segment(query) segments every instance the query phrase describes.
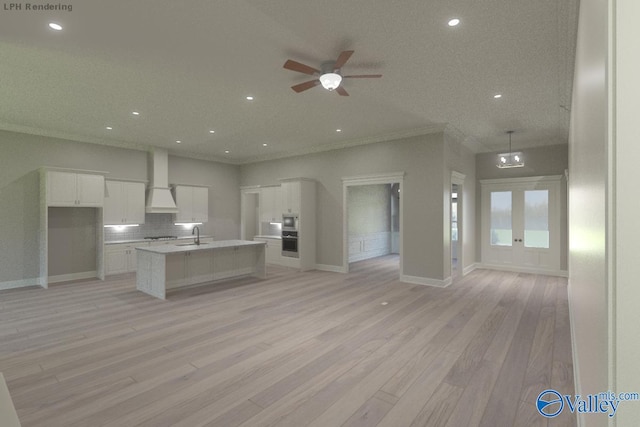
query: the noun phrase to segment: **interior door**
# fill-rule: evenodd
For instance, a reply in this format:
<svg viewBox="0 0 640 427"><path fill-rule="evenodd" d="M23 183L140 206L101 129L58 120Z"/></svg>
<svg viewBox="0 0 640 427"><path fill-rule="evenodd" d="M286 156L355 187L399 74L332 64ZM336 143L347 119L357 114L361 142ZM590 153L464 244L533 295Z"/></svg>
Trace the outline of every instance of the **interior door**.
<svg viewBox="0 0 640 427"><path fill-rule="evenodd" d="M507 180L482 180L482 261L486 266L507 267L523 271L560 271L560 177L535 177Z"/></svg>

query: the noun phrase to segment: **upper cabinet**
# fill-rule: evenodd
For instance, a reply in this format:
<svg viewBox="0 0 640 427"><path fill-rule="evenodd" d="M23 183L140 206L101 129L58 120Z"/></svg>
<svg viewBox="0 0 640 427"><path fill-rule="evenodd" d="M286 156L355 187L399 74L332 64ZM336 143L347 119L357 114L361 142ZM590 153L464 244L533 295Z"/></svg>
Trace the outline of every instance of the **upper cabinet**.
<svg viewBox="0 0 640 427"><path fill-rule="evenodd" d="M284 181L281 185L281 201L282 213L292 213L299 214L301 205L300 203L301 197L301 181Z"/></svg>
<svg viewBox="0 0 640 427"><path fill-rule="evenodd" d="M208 221L208 188L191 186L176 185L174 189L174 194L178 212L175 216L175 222L193 223L200 222L204 223Z"/></svg>
<svg viewBox="0 0 640 427"><path fill-rule="evenodd" d="M259 204L260 208L260 222L281 222L283 213L282 208L282 195L280 186L269 186L260 188L260 200Z"/></svg>
<svg viewBox="0 0 640 427"><path fill-rule="evenodd" d="M46 183L47 205L52 206L64 207L68 206L77 207L102 207L104 203L104 176L102 175L50 170L46 172L47 179Z"/></svg>
<svg viewBox="0 0 640 427"><path fill-rule="evenodd" d="M141 182L131 182L106 180L106 193L104 201L104 225L110 225L144 224L145 220L145 184Z"/></svg>

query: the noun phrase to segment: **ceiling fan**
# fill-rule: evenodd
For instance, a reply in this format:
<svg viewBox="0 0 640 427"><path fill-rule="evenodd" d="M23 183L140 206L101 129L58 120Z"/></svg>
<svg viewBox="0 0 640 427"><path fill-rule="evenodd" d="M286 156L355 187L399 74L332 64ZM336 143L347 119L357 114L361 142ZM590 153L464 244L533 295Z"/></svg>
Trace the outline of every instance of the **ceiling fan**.
<svg viewBox="0 0 640 427"><path fill-rule="evenodd" d="M344 78L381 78L382 74L358 75L342 75L341 69L355 51L342 51L336 61L327 61L321 64L320 70L290 59L285 62L283 68L310 75L317 75L318 77L312 80L292 86L293 90L298 93L304 91L321 84L326 89L330 91L335 90L340 96L349 96L348 92L340 84Z"/></svg>

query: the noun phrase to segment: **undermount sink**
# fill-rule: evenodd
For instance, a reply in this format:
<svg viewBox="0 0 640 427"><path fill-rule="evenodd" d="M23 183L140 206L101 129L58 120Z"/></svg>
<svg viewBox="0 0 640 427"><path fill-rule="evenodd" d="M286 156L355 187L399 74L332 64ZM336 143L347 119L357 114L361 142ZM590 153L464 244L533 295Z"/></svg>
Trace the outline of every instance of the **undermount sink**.
<svg viewBox="0 0 640 427"><path fill-rule="evenodd" d="M177 244L174 246L198 246L207 245L210 243L202 243L198 244L191 242L192 243L187 243Z"/></svg>

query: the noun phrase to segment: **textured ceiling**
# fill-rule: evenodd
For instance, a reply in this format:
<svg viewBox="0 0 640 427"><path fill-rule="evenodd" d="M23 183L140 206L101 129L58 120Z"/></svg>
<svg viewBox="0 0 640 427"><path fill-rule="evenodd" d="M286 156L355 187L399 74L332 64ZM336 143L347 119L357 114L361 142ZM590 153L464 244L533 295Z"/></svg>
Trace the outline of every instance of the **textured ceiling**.
<svg viewBox="0 0 640 427"><path fill-rule="evenodd" d="M72 11L0 11L0 129L136 148L165 147L178 154L240 163L425 133L448 127L476 151L504 150L508 141L505 131L514 129L513 148L558 144L567 142L578 0L485 0L481 1L445 0L389 2L362 0L236 0L232 2L156 0L71 1ZM342 71L346 74L384 74L381 79L350 79L342 84L351 96L343 97L319 87L297 94L289 88L311 77L281 68L289 58L318 68L323 61L334 60L342 50L356 50ZM65 26L57 33L46 25L53 20ZM451 17L461 18L461 25L451 28L446 24ZM256 98L250 103L245 98L248 94Z"/></svg>

